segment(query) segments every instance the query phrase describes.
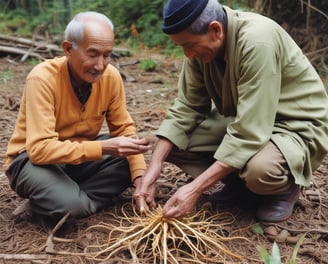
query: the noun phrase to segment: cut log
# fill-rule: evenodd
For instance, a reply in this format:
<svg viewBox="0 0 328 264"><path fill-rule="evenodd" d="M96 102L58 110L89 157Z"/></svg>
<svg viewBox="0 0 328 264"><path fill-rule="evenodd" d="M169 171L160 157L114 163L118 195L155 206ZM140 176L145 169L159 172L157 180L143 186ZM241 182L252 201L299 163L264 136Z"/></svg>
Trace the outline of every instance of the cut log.
<svg viewBox="0 0 328 264"><path fill-rule="evenodd" d="M43 58L39 53L31 52L28 51L30 50L25 50L20 48L8 47L4 46L0 46L0 52L8 53L13 54L22 55L26 55L28 53L29 56L33 57L37 58L41 60L45 60L44 56ZM24 56L24 58L28 57L28 56Z"/></svg>

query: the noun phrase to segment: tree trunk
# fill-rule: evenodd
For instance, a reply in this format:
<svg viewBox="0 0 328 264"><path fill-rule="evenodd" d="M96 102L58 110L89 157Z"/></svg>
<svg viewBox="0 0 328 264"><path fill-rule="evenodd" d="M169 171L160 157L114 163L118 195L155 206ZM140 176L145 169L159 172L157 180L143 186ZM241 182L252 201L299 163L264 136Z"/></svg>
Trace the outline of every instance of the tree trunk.
<svg viewBox="0 0 328 264"><path fill-rule="evenodd" d="M261 13L263 9L264 0L256 0L254 4L254 11L257 13Z"/></svg>

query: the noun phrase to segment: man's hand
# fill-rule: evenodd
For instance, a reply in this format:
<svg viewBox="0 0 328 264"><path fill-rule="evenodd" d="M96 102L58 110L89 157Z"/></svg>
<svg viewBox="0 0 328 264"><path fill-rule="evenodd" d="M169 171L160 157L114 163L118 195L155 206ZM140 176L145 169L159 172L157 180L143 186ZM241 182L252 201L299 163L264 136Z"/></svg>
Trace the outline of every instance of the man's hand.
<svg viewBox="0 0 328 264"><path fill-rule="evenodd" d="M121 136L119 137L115 137L105 140L102 141L102 146L103 154L109 154L115 156L121 157L125 157L131 155L139 154L144 153L149 150L152 146L151 143L152 143L151 139L146 137L141 139L139 139L128 137Z"/></svg>
<svg viewBox="0 0 328 264"><path fill-rule="evenodd" d="M163 208L163 213L166 218L177 218L182 217L191 212L194 208L197 201L201 194L202 193L197 191L197 187L194 186L193 183L190 183L185 185L178 189L166 203Z"/></svg>
<svg viewBox="0 0 328 264"><path fill-rule="evenodd" d="M164 216L168 218L172 217L177 218L184 216L192 211L195 206L198 199L204 191L210 187L214 184L221 180L227 175L236 170L235 168L231 166L220 161L215 161L210 167L197 177L191 182L183 186L179 189L176 192L166 203L163 208L163 212Z"/></svg>
<svg viewBox="0 0 328 264"><path fill-rule="evenodd" d="M171 149L172 149L173 145L168 139L160 138L153 153L149 166L144 175L140 179L135 182L136 189L133 196L136 202L138 209L141 213L145 213L151 209L155 208L156 204L155 201L156 181L160 175L162 165Z"/></svg>
<svg viewBox="0 0 328 264"><path fill-rule="evenodd" d="M161 164L157 164L157 166L150 166L143 176L136 179L134 182L136 189L134 193L133 197L136 203L138 209L140 213L145 213L152 209L156 207L155 197L156 189L156 179L159 177L161 169Z"/></svg>

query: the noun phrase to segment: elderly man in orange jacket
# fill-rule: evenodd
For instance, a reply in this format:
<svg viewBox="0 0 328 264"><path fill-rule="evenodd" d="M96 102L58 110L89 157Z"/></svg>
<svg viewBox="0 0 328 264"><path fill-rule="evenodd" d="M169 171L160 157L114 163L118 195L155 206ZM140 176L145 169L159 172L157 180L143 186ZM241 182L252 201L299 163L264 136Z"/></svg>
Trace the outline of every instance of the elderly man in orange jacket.
<svg viewBox="0 0 328 264"><path fill-rule="evenodd" d="M36 66L28 75L14 132L8 144L5 172L14 191L20 196L28 199L28 204L32 212L46 229L50 228L65 214L69 212L75 217L83 217L94 213L105 207L124 190L133 183L137 185L146 168L143 154L151 147L148 139L137 139L135 125L126 108L125 94L122 80L118 71L109 64L114 42L113 24L105 15L95 12L84 12L75 16L67 26L65 33L65 39L62 44L65 56L45 61ZM98 136L105 120L108 126L108 135Z"/></svg>

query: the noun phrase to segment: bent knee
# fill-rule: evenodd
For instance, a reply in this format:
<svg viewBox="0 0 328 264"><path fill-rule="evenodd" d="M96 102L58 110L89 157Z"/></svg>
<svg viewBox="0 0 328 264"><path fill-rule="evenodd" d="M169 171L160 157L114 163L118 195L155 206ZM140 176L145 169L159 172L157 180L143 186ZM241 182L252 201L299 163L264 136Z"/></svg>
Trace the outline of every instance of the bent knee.
<svg viewBox="0 0 328 264"><path fill-rule="evenodd" d="M81 193L70 200L66 200L62 201L61 208L66 212L71 212L72 215L78 218L85 217L86 217L96 212L96 207L94 203L84 192Z"/></svg>
<svg viewBox="0 0 328 264"><path fill-rule="evenodd" d="M281 161L277 161L272 159L254 156L245 166L243 170L240 175L245 182L248 189L254 193L261 195L273 195L280 194L287 190L290 184L291 180L290 174L289 170L282 166Z"/></svg>
<svg viewBox="0 0 328 264"><path fill-rule="evenodd" d="M253 166L249 166L251 165L247 164L247 172L245 173L241 173L241 177L245 182L247 188L251 191L256 194L262 195L267 193L268 190L263 189L263 183L261 179L265 178L265 169L264 171L263 167Z"/></svg>

